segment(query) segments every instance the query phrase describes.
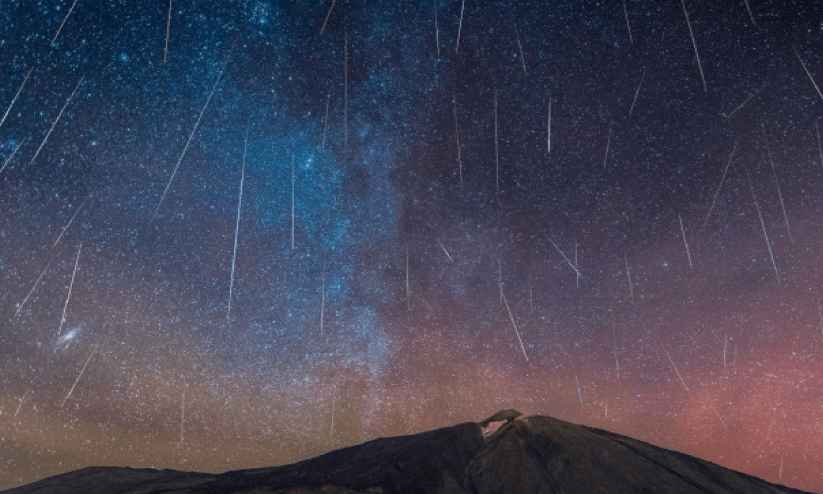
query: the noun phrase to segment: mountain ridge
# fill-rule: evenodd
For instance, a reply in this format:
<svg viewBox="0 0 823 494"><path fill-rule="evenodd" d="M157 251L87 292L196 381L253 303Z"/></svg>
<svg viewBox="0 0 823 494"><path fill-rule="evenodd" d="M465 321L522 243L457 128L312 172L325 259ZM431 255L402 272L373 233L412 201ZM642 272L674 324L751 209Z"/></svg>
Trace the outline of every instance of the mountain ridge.
<svg viewBox="0 0 823 494"><path fill-rule="evenodd" d="M468 422L411 435L380 438L333 451L292 464L211 474L173 470L137 469L114 467L90 467L54 476L1 492L5 494L115 494L183 494L275 493L279 494L424 493L452 494L535 493L559 493L570 494L600 492L619 493L770 493L801 494L805 491L782 486L687 455L604 430L575 424L543 415L525 416L514 410L502 410L480 422Z"/></svg>

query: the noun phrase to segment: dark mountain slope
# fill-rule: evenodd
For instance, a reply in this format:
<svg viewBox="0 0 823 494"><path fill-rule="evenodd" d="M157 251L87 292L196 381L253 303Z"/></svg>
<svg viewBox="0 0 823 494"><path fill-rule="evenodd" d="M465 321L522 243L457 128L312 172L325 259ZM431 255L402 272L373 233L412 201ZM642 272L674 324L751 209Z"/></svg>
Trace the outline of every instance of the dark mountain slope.
<svg viewBox="0 0 823 494"><path fill-rule="evenodd" d="M3 494L181 494L276 493L303 494L400 493L481 494L504 493L753 493L801 493L696 458L605 431L581 426L542 416L523 417L516 411L504 410L481 422L466 423L413 435L378 439L332 452L297 463L278 467L233 471L215 475L164 470L93 467L59 475L7 491Z"/></svg>
<svg viewBox="0 0 823 494"><path fill-rule="evenodd" d="M194 492L205 494L232 492L245 492L255 487L264 487L274 491L297 485L317 487L330 484L344 486L357 491L365 491L372 487L376 492L395 493L426 493L449 487L445 492L463 492L462 487L465 483L465 468L484 444L481 426L476 423L466 423L413 435L378 439L355 446L341 449L295 464L272 468L227 472Z"/></svg>
<svg viewBox="0 0 823 494"><path fill-rule="evenodd" d="M801 491L778 486L748 475L734 471L700 459L606 431L577 425L544 416L531 416L515 420L502 428L490 438L468 467L469 491L483 494L500 493L646 493L797 493Z"/></svg>

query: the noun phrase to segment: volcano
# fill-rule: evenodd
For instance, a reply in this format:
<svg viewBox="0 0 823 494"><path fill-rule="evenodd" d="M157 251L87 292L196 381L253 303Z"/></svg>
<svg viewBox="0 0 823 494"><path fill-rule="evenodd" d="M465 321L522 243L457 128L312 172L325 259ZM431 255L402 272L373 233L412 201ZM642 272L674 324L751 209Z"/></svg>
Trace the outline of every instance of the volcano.
<svg viewBox="0 0 823 494"><path fill-rule="evenodd" d="M503 410L480 422L470 422L407 436L380 438L289 465L212 474L166 470L107 467L90 467L47 478L27 485L7 490L5 494L178 494L280 493L284 494L421 493L457 494L538 493L588 494L593 493L799 493L803 491L781 486L684 454L603 430L574 424L546 416L524 416L515 410Z"/></svg>

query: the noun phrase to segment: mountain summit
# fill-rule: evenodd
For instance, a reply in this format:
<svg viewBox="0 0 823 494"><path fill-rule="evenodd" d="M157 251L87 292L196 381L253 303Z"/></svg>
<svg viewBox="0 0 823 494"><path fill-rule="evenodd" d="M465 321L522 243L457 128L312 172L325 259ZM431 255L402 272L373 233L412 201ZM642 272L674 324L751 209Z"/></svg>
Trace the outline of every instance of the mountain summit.
<svg viewBox="0 0 823 494"><path fill-rule="evenodd" d="M413 435L377 439L293 464L277 467L232 471L221 474L207 474L168 470L92 467L62 474L9 490L3 494L160 494L213 494L246 493L310 494L399 493L407 494L578 493L802 493L686 455L624 436L543 416L524 416L515 410L503 410L482 421L466 423Z"/></svg>

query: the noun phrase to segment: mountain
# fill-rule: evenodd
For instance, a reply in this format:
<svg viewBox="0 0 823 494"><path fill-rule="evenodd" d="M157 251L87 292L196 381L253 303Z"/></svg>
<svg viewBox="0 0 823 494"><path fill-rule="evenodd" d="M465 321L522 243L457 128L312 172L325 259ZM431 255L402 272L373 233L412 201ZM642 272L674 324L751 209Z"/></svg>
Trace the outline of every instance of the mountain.
<svg viewBox="0 0 823 494"><path fill-rule="evenodd" d="M545 416L524 416L513 410L503 410L481 422L470 422L413 435L377 439L293 464L278 467L231 471L219 475L168 470L92 467L55 476L2 492L6 494L181 494L276 493L281 494L427 493L482 494L505 493L703 493L802 493L686 455L603 430L573 424Z"/></svg>

